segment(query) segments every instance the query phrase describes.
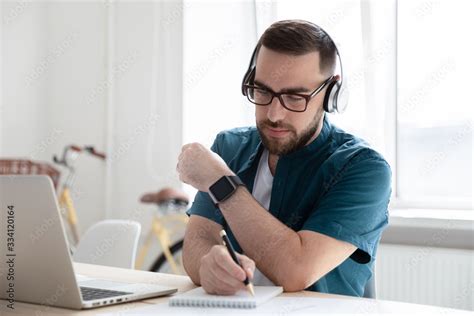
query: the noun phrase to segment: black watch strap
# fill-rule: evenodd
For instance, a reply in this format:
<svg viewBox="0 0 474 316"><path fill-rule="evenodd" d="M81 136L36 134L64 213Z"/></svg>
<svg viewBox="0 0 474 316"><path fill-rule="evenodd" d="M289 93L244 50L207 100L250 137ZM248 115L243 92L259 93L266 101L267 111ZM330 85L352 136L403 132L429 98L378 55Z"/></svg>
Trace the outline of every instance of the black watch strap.
<svg viewBox="0 0 474 316"><path fill-rule="evenodd" d="M209 194L214 204L217 206L217 204L229 198L236 191L239 185L245 185L238 176L223 176L212 185L209 188Z"/></svg>

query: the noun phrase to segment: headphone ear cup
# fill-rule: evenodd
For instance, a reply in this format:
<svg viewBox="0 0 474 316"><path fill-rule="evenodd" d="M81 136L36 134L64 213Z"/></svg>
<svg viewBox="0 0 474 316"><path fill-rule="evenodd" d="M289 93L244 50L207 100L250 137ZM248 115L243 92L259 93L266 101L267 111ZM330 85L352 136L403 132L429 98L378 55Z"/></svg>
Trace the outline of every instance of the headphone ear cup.
<svg viewBox="0 0 474 316"><path fill-rule="evenodd" d="M326 112L331 113L335 112L337 108L337 95L340 88L340 83L336 80L330 83L326 91L323 103L323 108Z"/></svg>
<svg viewBox="0 0 474 316"><path fill-rule="evenodd" d="M336 98L336 106L335 110L339 113L344 113L348 105L349 97L349 91L345 83L343 83L340 87L337 94Z"/></svg>

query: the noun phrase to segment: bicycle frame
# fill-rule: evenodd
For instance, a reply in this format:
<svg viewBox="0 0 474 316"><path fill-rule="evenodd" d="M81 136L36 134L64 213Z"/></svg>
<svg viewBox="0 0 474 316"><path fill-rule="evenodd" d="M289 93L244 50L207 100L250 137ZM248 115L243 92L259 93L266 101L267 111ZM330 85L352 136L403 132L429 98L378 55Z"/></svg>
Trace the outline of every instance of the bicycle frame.
<svg viewBox="0 0 474 316"><path fill-rule="evenodd" d="M73 200L71 196L71 191L76 177L74 165L77 158L83 152L89 153L91 155L104 160L106 156L103 154L96 151L93 146L80 147L75 145L69 145L64 148L62 156L60 159L55 155L53 157L53 161L58 164L68 169L68 174L59 195L58 202L60 206L62 215L65 219L71 232L74 246L78 244L80 237L80 232L77 213L73 203Z"/></svg>
<svg viewBox="0 0 474 316"><path fill-rule="evenodd" d="M149 251L150 246L153 236L155 236L161 247L164 255L174 274L181 274L178 266L182 265L177 263L170 251L171 241L170 237L173 233L173 230L166 228L170 222L176 222L186 226L189 217L185 214L170 214L168 215L159 216L155 215L152 221L152 226L146 237L145 241L140 250L136 260L135 268L142 268L146 257Z"/></svg>

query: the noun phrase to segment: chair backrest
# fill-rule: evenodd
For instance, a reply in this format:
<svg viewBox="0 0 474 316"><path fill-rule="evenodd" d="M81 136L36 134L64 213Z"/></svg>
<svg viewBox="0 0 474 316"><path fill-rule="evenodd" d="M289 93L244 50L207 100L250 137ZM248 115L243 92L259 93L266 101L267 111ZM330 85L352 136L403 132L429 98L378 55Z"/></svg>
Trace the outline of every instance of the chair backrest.
<svg viewBox="0 0 474 316"><path fill-rule="evenodd" d="M80 240L76 249L73 255L73 260L77 262L94 264L133 269L136 255L141 228L141 226L138 222L125 220L105 220L95 224L88 229Z"/></svg>
<svg viewBox="0 0 474 316"><path fill-rule="evenodd" d="M367 282L364 290L364 294L363 297L368 298L376 299L376 283L375 264L374 262L373 273L371 277Z"/></svg>

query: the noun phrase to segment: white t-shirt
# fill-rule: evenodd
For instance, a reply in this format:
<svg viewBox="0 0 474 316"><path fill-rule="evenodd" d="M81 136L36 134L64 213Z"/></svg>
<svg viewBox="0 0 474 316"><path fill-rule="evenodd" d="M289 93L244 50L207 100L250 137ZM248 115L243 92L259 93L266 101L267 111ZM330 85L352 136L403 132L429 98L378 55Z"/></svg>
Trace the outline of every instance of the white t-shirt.
<svg viewBox="0 0 474 316"><path fill-rule="evenodd" d="M271 194L273 182L273 176L271 173L268 162L269 154L268 150L264 149L260 159L254 182L253 190L252 195L264 208L268 210L270 204ZM265 286L274 285L274 283L270 280L262 273L256 268L254 274L253 283L254 285Z"/></svg>

